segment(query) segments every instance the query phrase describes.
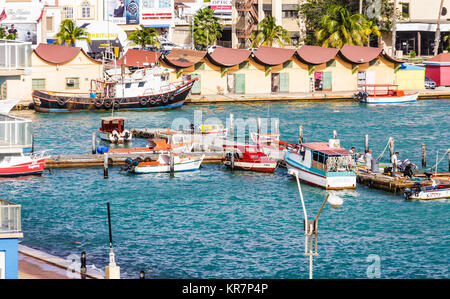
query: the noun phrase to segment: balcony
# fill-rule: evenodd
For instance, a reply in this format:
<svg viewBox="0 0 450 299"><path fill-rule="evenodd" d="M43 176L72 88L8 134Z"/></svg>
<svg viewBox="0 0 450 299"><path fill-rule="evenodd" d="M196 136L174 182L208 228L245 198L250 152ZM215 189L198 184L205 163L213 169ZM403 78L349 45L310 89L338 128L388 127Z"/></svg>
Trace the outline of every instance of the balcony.
<svg viewBox="0 0 450 299"><path fill-rule="evenodd" d="M0 200L0 238L22 238L23 236L21 224L21 205L17 204L1 199Z"/></svg>
<svg viewBox="0 0 450 299"><path fill-rule="evenodd" d="M27 42L22 42L11 40L0 39L0 75L5 75L3 76L12 75L23 74L25 70L31 67L31 43Z"/></svg>
<svg viewBox="0 0 450 299"><path fill-rule="evenodd" d="M11 115L6 115L0 114L0 155L11 154L18 154L26 152L30 152L32 148L32 121L28 119L21 118Z"/></svg>

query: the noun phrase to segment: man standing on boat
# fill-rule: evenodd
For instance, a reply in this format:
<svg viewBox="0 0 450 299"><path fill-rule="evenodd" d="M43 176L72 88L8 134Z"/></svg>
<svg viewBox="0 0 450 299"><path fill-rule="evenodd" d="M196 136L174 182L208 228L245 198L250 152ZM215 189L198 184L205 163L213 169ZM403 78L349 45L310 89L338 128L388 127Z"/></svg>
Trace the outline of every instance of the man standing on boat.
<svg viewBox="0 0 450 299"><path fill-rule="evenodd" d="M372 158L372 150L370 149L366 152L365 157L365 161L367 169L367 171L370 171L371 170Z"/></svg>
<svg viewBox="0 0 450 299"><path fill-rule="evenodd" d="M394 152L396 153L392 155L391 160L392 166L392 170L393 172L397 172L398 170L398 158L399 152Z"/></svg>

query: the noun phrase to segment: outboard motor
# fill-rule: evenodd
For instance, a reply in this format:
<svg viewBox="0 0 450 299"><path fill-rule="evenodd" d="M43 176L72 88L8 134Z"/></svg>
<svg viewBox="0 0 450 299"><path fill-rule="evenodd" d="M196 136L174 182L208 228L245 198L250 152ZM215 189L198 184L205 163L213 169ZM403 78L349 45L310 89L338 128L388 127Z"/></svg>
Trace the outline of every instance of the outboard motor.
<svg viewBox="0 0 450 299"><path fill-rule="evenodd" d="M133 159L129 157L125 160L125 165L121 167L119 171L121 172L122 171L127 171L131 169L133 165Z"/></svg>
<svg viewBox="0 0 450 299"><path fill-rule="evenodd" d="M410 188L405 188L404 191L404 195L406 200L409 200L410 199L413 192Z"/></svg>

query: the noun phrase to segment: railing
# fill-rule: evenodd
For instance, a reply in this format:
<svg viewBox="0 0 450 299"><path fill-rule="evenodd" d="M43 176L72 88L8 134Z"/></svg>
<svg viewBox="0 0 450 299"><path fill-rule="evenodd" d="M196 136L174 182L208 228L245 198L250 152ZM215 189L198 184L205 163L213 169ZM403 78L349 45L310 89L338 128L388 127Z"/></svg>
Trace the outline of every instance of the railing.
<svg viewBox="0 0 450 299"><path fill-rule="evenodd" d="M19 233L22 231L21 224L21 205L17 204L1 199L0 200L0 235L6 233Z"/></svg>
<svg viewBox="0 0 450 299"><path fill-rule="evenodd" d="M6 149L11 150L15 148L32 148L32 120L25 119L10 115L6 115L0 114L0 152Z"/></svg>
<svg viewBox="0 0 450 299"><path fill-rule="evenodd" d="M0 39L0 70L10 70L25 69L31 67L30 57L31 57L31 42L22 42L10 40Z"/></svg>

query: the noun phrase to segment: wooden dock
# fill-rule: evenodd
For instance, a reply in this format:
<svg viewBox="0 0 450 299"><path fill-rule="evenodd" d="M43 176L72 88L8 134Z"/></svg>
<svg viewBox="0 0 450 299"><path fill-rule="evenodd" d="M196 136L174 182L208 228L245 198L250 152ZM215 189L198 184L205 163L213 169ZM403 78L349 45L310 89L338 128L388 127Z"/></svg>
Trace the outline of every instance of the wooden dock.
<svg viewBox="0 0 450 299"><path fill-rule="evenodd" d="M76 168L99 167L103 167L105 158L103 154L87 154L83 155L53 155L48 158L46 164L46 168L50 169L57 168ZM143 159L148 158L155 160L158 158L159 154L147 153L125 154L108 153L108 166L117 166L125 164L125 160L129 157L133 159L140 157ZM203 161L204 164L217 164L221 163L222 157L222 153L209 152L193 152L181 155L182 156L200 156L205 153L205 157Z"/></svg>

